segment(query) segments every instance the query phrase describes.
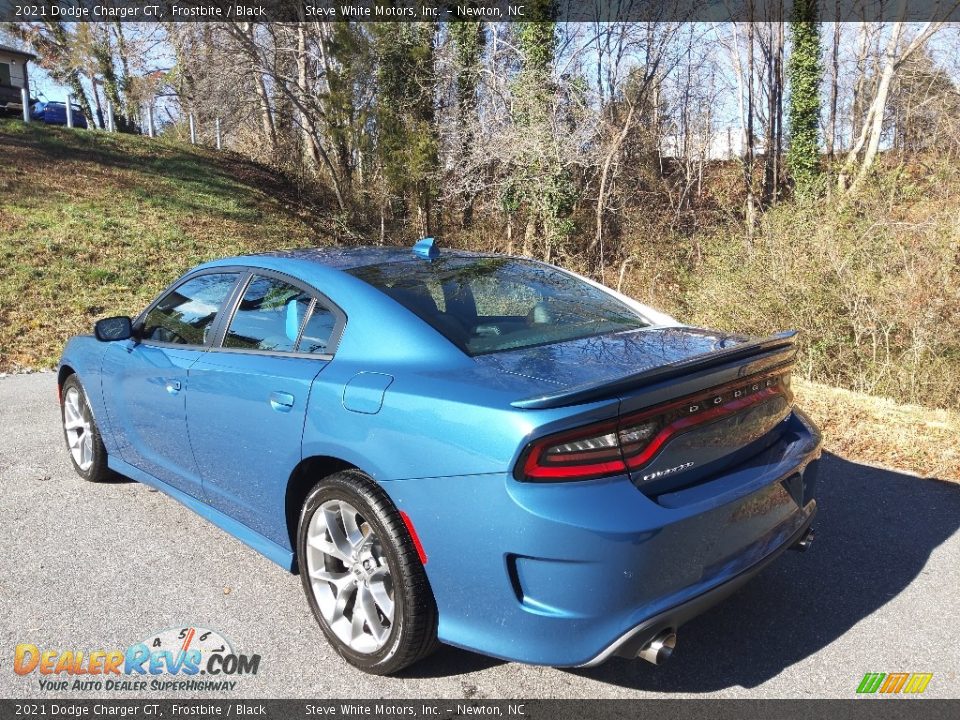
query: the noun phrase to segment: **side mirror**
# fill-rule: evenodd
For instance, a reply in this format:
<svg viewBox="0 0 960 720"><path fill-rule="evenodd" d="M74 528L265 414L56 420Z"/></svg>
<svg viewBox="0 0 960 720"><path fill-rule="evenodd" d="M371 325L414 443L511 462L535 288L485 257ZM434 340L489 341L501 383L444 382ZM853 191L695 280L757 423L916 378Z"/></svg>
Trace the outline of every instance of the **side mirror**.
<svg viewBox="0 0 960 720"><path fill-rule="evenodd" d="M100 320L95 323L94 330L95 337L99 340L105 342L115 341L129 339L133 336L132 318L125 316L117 316Z"/></svg>

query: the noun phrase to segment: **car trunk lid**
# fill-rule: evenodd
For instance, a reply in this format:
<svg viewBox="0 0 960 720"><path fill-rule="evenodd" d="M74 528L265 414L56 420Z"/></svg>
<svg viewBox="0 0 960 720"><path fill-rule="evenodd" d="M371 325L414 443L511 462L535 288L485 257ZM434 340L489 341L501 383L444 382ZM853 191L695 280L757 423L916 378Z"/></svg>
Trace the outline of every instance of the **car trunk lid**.
<svg viewBox="0 0 960 720"><path fill-rule="evenodd" d="M585 463L587 478L625 470L642 490L655 495L694 483L758 451L776 439L775 429L788 415L793 402L789 373L795 357L794 333L783 333L759 340L686 327L668 327L614 334L499 354L484 362L497 364L502 371L543 380L543 392L514 401L513 406L534 411L570 407L573 412L585 403L616 398L620 401L618 418L601 427L563 432L551 446L550 439L534 443L517 470L543 479L577 478L577 463Z"/></svg>

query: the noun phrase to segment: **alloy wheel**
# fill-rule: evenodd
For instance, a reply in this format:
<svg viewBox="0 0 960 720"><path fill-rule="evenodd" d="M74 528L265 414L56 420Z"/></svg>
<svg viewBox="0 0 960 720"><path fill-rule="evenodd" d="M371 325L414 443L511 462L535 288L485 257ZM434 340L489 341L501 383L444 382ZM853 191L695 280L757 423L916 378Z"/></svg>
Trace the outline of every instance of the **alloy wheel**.
<svg viewBox="0 0 960 720"><path fill-rule="evenodd" d="M94 460L94 453L92 424L89 413L85 406L85 401L76 387L69 387L65 394L64 401L64 426L69 448L75 463L83 471L89 470Z"/></svg>
<svg viewBox="0 0 960 720"><path fill-rule="evenodd" d="M387 643L394 624L395 605L393 580L382 545L373 528L349 502L337 499L325 502L314 512L307 530L307 567L311 588L324 620L338 639L355 652L365 654L375 653Z"/></svg>

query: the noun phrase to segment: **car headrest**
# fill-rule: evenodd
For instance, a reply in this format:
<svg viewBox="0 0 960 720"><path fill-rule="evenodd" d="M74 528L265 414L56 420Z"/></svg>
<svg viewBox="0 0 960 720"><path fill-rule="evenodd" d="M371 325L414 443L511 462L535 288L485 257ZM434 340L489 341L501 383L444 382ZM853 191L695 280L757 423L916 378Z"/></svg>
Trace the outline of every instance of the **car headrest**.
<svg viewBox="0 0 960 720"><path fill-rule="evenodd" d="M439 309L436 303L425 284L422 283L408 287L394 287L389 289L389 295L406 307L419 314L423 314L431 316L438 313Z"/></svg>
<svg viewBox="0 0 960 720"><path fill-rule="evenodd" d="M292 342L296 342L305 312L306 307L301 304L296 297L287 302L286 307L285 331L287 338Z"/></svg>

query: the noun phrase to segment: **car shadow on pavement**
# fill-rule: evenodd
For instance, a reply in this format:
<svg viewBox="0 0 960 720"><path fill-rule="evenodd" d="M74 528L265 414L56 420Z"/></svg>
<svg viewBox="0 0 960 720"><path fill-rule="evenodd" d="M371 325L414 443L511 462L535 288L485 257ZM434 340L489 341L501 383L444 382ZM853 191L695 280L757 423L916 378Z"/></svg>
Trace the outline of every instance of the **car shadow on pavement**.
<svg viewBox="0 0 960 720"><path fill-rule="evenodd" d="M409 667L396 676L405 679L425 679L458 676L477 672L501 665L507 662L498 658L482 655L447 645L441 645L435 653Z"/></svg>
<svg viewBox="0 0 960 720"><path fill-rule="evenodd" d="M137 481L111 470L105 479L97 481L102 484L135 484ZM151 491L155 492L157 491L149 486L145 486Z"/></svg>
<svg viewBox="0 0 960 720"><path fill-rule="evenodd" d="M808 553L786 553L732 597L679 629L677 650L667 664L659 668L640 660L614 659L596 668L570 670L584 677L629 688L666 693L693 693L717 691L731 686L754 687L780 674L784 669L825 648L898 595L922 572L931 553L960 528L960 485L930 480L854 463L825 452L818 485L818 515L814 523L817 539ZM912 617L903 622L916 622L923 619Z"/></svg>

